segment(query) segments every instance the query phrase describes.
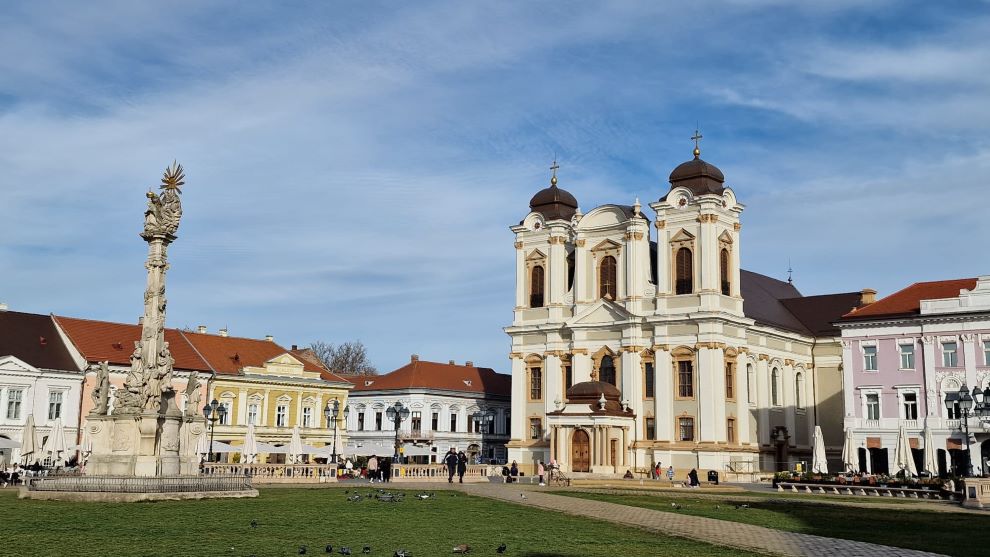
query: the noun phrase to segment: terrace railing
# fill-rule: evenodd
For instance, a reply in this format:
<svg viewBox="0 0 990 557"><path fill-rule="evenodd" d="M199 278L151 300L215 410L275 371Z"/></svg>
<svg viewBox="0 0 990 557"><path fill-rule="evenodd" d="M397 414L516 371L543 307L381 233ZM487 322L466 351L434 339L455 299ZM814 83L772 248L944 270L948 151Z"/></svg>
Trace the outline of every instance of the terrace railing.
<svg viewBox="0 0 990 557"><path fill-rule="evenodd" d="M206 463L201 466L201 475L205 477L248 477L255 483L323 483L336 481L337 469L336 464L250 464Z"/></svg>
<svg viewBox="0 0 990 557"><path fill-rule="evenodd" d="M169 493L214 491L218 492L243 491L252 489L251 478L240 476L213 477L191 476L166 476L146 477L124 476L49 476L26 479L27 488L32 491L89 492L116 493Z"/></svg>

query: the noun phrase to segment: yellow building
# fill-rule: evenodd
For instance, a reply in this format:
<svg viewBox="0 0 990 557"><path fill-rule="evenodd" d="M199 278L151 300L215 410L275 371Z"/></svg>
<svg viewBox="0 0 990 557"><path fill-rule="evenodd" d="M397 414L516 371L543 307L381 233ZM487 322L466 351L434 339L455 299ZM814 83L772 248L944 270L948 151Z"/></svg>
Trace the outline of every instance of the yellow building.
<svg viewBox="0 0 990 557"><path fill-rule="evenodd" d="M222 330L220 334L207 334L201 326L199 333L183 332L184 336L213 371L209 386L209 400L216 400L226 408L224 419L215 423L214 440L236 445L242 444L248 425L254 424L257 442L275 445L289 444L294 427L299 426L303 445L332 449L335 435L333 420L328 421L324 416L324 409L336 399L339 408L336 436L338 451L346 442L346 426L342 417L349 391L353 386L349 381L328 371L304 352L293 347L288 351L270 339L264 340L230 337ZM263 451L258 461L284 462L285 454L266 455ZM231 459L238 459L235 452Z"/></svg>

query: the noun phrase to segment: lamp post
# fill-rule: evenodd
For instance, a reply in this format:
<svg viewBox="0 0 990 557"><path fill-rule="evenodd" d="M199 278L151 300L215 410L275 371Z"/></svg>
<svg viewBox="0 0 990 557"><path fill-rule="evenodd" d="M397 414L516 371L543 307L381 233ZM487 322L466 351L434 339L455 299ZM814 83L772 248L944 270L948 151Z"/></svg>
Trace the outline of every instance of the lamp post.
<svg viewBox="0 0 990 557"><path fill-rule="evenodd" d="M495 412L489 409L484 409L474 414L474 418L478 432L482 436L480 450L481 455L484 455L484 435L489 434L491 426L495 418Z"/></svg>
<svg viewBox="0 0 990 557"><path fill-rule="evenodd" d="M409 417L411 411L403 405L399 400L394 405L388 408L386 412L388 418L393 421L395 431L394 452L394 460L397 464L399 461L399 456L400 440L399 433L401 422Z"/></svg>
<svg viewBox="0 0 990 557"><path fill-rule="evenodd" d="M964 384L957 393L950 392L946 393L945 400L945 404L950 415L953 411L956 404L958 404L959 410L959 416L962 424L965 437L966 457L964 475L966 477L972 477L972 462L969 436L968 421L971 411L974 406L974 397ZM979 398L984 399L983 394L977 387L973 387L973 395L979 393ZM982 412L986 402L978 405L978 409Z"/></svg>
<svg viewBox="0 0 990 557"><path fill-rule="evenodd" d="M977 387L973 387L971 395L974 400L973 414L983 423L984 427L990 424L990 384L982 391ZM984 463L981 461L981 471L988 472L983 467Z"/></svg>
<svg viewBox="0 0 990 557"><path fill-rule="evenodd" d="M210 423L210 441L208 461L212 461L213 451L212 452L215 427L215 423L218 421L223 421L227 411L225 406L219 403L218 400L214 399L203 407L204 416Z"/></svg>
<svg viewBox="0 0 990 557"><path fill-rule="evenodd" d="M334 432L332 448L332 462L336 464L338 461L338 455L336 452L336 448L338 424L338 417L340 413L340 402L335 398L332 403L328 401L326 408L323 410L328 424L332 421L333 423ZM343 410L343 416L346 425L346 420L349 414L349 406L345 406Z"/></svg>

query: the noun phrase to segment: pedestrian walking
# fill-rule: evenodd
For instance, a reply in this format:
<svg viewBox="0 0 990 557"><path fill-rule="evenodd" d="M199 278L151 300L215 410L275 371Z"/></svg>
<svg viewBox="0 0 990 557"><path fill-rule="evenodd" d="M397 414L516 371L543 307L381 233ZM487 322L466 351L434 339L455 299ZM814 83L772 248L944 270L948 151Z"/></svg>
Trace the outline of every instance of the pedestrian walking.
<svg viewBox="0 0 990 557"><path fill-rule="evenodd" d="M459 480L459 483L463 483L463 478L466 472L467 465L468 459L464 452L460 451L458 454L457 467L457 472Z"/></svg>
<svg viewBox="0 0 990 557"><path fill-rule="evenodd" d="M667 470L666 475L668 479L672 484L674 480L675 472L673 466L669 466Z"/></svg>
<svg viewBox="0 0 990 557"><path fill-rule="evenodd" d="M661 467L662 468L661 462L657 462L655 465L653 472L654 472L654 478L659 481L662 477Z"/></svg>
<svg viewBox="0 0 990 557"><path fill-rule="evenodd" d="M700 487L700 483L698 478L698 474L696 469L692 469L688 474L689 484L692 487Z"/></svg>
<svg viewBox="0 0 990 557"><path fill-rule="evenodd" d="M380 465L382 476L382 481L386 483L390 482L391 475L392 469L392 458L384 458L381 467Z"/></svg>
<svg viewBox="0 0 990 557"><path fill-rule="evenodd" d="M545 486L544 478L545 474L545 469L544 465L542 461L538 461L538 465L537 470L539 478L539 486Z"/></svg>
<svg viewBox="0 0 990 557"><path fill-rule="evenodd" d="M368 474L369 479L372 484L378 476L379 463L376 455L372 455L369 459L367 464Z"/></svg>
<svg viewBox="0 0 990 557"><path fill-rule="evenodd" d="M453 447L451 447L446 455L445 454L444 463L448 469L448 483L453 483L453 478L457 470L459 458Z"/></svg>

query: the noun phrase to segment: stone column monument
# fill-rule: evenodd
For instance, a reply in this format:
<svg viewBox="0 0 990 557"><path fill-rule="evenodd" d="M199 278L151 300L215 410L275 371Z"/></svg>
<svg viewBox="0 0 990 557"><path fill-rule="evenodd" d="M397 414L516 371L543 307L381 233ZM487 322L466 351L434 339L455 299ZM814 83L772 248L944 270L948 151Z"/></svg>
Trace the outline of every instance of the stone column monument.
<svg viewBox="0 0 990 557"><path fill-rule="evenodd" d="M165 276L168 269L167 248L175 239L182 212L180 198L184 177L182 166L174 162L163 174L160 195L149 191L142 238L148 243L147 276L141 334L130 357L131 367L123 387L116 391L112 414L108 413L109 383L103 375L107 373L105 364L100 366L93 398L97 403L88 417L88 426L93 443L93 449L87 469L87 474L149 476L195 474L195 441L204 428L203 419L198 416L198 380L194 377L189 380L196 392L188 395L185 413L177 407L172 381L174 359L165 340L165 319L166 315Z"/></svg>

